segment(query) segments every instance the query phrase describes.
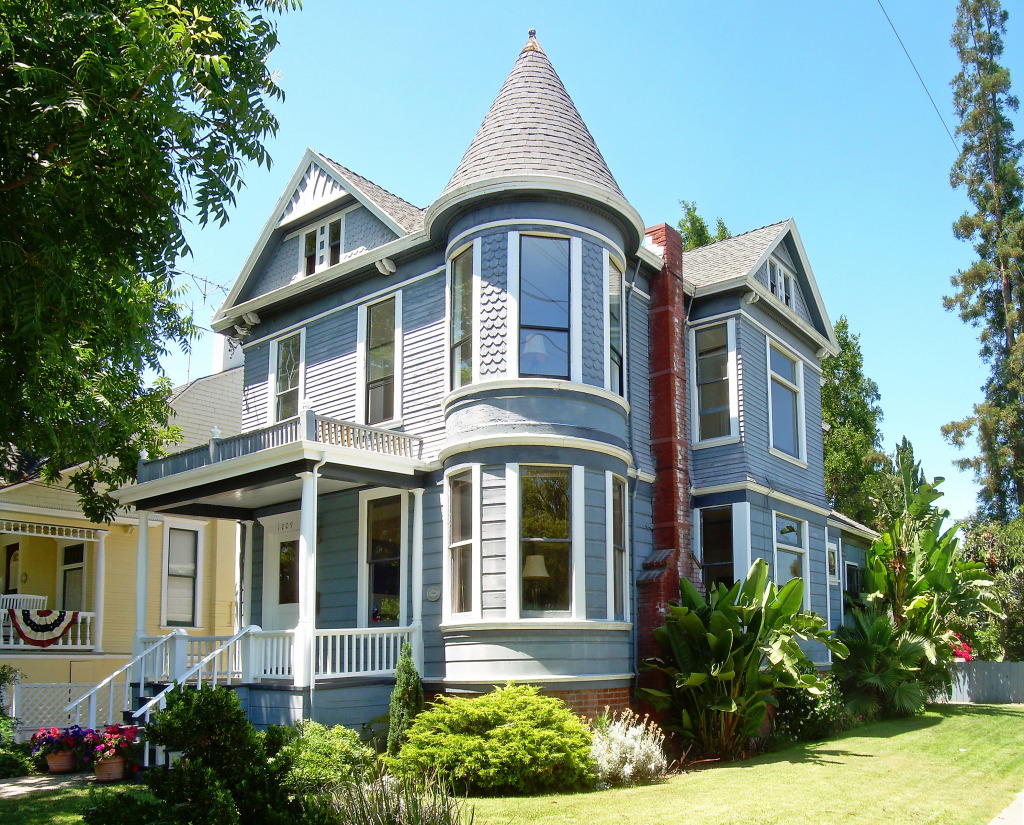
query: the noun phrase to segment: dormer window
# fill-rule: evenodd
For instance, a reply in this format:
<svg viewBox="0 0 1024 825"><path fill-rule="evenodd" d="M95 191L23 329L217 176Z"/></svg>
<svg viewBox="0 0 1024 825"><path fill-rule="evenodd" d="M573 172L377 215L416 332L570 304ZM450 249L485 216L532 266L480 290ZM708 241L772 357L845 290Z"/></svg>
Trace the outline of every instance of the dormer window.
<svg viewBox="0 0 1024 825"><path fill-rule="evenodd" d="M339 263L341 258L343 242L343 216L337 215L301 233L301 251L300 272L307 277L320 270Z"/></svg>
<svg viewBox="0 0 1024 825"><path fill-rule="evenodd" d="M793 277L781 264L774 260L769 260L769 284L772 295L786 306L792 309L793 305L794 281Z"/></svg>

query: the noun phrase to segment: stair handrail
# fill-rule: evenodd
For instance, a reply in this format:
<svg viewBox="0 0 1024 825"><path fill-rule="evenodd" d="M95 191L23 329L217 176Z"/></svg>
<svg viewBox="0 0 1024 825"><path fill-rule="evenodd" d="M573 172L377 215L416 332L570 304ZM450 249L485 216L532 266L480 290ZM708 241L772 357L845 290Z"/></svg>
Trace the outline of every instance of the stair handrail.
<svg viewBox="0 0 1024 825"><path fill-rule="evenodd" d="M157 639L157 641L145 648L128 662L97 684L84 694L71 702L64 708L64 713L75 711L75 723L80 724L80 705L89 699L90 714L89 727L95 728L95 699L101 689L110 684L120 675L134 666L143 659L151 655L161 647L167 644L170 639L174 636L176 632L171 632Z"/></svg>
<svg viewBox="0 0 1024 825"><path fill-rule="evenodd" d="M161 692L132 714L132 719L147 719L150 712L154 706L158 704L162 705L166 704L166 695L177 687L185 684L194 675L199 674L197 678L197 687L201 686L202 680L201 672L205 665L249 633L260 632L261 628L256 625L249 625L239 631L229 639L205 656L181 676L176 678Z"/></svg>

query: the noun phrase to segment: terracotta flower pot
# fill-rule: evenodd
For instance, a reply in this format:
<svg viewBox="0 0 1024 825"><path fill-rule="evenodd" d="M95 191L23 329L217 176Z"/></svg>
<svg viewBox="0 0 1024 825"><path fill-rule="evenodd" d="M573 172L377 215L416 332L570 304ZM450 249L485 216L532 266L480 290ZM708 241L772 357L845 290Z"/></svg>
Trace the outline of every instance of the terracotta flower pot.
<svg viewBox="0 0 1024 825"><path fill-rule="evenodd" d="M77 766L77 761L74 753L70 751L63 751L56 753L45 754L49 772L56 774L70 773L75 771Z"/></svg>
<svg viewBox="0 0 1024 825"><path fill-rule="evenodd" d="M114 756L99 760L95 764L95 772L97 781L102 783L120 781L124 776L126 763L124 757L120 756Z"/></svg>

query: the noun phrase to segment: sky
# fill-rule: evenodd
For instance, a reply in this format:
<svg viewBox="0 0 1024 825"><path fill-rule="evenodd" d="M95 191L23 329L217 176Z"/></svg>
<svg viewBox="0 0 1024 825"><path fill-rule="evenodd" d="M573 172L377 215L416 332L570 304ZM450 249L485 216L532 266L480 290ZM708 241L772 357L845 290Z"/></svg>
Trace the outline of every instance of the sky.
<svg viewBox="0 0 1024 825"><path fill-rule="evenodd" d="M720 216L734 235L793 216L831 320L845 315L860 340L866 374L880 386L885 448L907 435L928 475L946 477L944 505L959 519L975 507L976 484L952 463L961 453L941 440L940 425L970 415L986 373L977 355L977 333L942 307L951 275L972 263L973 249L952 236L951 223L970 206L964 192L951 190L948 172L958 153L876 0L676 2L427 2L304 0L303 9L279 18L280 44L268 60L287 96L273 105L281 130L266 143L274 161L272 169L249 167L228 226L185 229L193 253L179 267L225 290L184 281L197 323L205 327L234 281L307 145L311 146L418 206L425 207L442 193L533 27L627 198L649 225L679 221L679 199L693 200L710 225ZM956 8L955 0L881 0L951 132L956 125L949 82L960 67L949 41ZM211 372L214 334L206 330L188 354L173 352L163 363L175 385ZM1024 92L1024 16L1007 1L1011 13L1003 62Z"/></svg>

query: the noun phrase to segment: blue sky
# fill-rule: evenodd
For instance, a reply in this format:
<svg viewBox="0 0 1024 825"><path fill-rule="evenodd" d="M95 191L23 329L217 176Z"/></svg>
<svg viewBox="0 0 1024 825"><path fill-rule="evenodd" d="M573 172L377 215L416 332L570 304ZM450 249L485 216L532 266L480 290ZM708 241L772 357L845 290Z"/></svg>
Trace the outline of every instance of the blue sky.
<svg viewBox="0 0 1024 825"><path fill-rule="evenodd" d="M186 231L194 254L181 268L230 287L306 146L322 152L421 207L440 195L533 27L623 190L648 225L679 220L678 199L695 200L710 224L720 215L734 234L794 216L831 319L845 315L861 337L866 373L880 385L887 449L905 433L913 442L928 474L945 476L946 505L959 518L974 508L974 481L951 465L958 452L941 441L939 426L970 413L984 378L975 332L941 306L951 275L971 262L973 250L952 237L950 224L968 205L965 195L950 188L947 174L957 154L876 1L766 3L762 0L647 2L379 2L362 4L305 0L303 10L280 18L280 44L269 60L287 95L275 108L282 129L268 145L275 162L271 171L251 168L228 226ZM957 4L952 0L882 0L951 130L956 126L948 83L959 68L949 38ZM206 331L189 356L174 352L164 363L175 384L210 372L213 334ZM1011 17L1004 60L1019 85L1024 82L1024 16ZM224 293L188 290L198 323L205 326Z"/></svg>

